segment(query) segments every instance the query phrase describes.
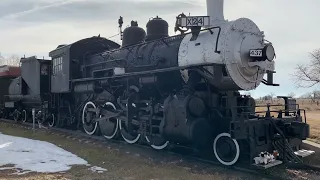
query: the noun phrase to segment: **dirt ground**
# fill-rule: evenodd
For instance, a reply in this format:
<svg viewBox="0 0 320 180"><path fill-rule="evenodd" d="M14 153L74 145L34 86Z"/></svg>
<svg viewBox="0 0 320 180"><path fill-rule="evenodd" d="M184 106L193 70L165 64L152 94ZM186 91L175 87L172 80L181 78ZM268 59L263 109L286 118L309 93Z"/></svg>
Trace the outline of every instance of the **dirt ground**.
<svg viewBox="0 0 320 180"><path fill-rule="evenodd" d="M117 143L108 143L103 145L99 145L88 142L81 142L77 139L69 139L57 134L53 134L42 131L38 131L34 134L30 130L6 124L0 122L0 133L34 139L47 141L57 145L62 148L73 153L86 160L93 166L99 166L108 170L102 173L93 172L86 166L73 166L70 171L59 173L48 174L34 173L30 173L22 175L13 175L17 171L7 170L0 171L0 180L10 179L11 180L71 180L149 180L208 180L247 180L266 179L261 176L255 176L250 174L233 171L220 167L197 162L193 162L177 156L148 149ZM290 170L280 171L278 167L272 172L283 178L298 180L303 179L316 179L320 174L310 171L302 171Z"/></svg>

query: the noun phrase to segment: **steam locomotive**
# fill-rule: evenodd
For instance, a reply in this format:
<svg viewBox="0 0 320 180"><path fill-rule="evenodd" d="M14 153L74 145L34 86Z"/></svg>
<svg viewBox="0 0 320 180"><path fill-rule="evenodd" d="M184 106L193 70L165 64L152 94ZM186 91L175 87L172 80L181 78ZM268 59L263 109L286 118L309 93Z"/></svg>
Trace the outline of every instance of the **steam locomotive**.
<svg viewBox="0 0 320 180"><path fill-rule="evenodd" d="M182 32L178 35L168 36L168 22L157 16L148 22L146 32L134 21L122 32L123 18L118 19L122 40L121 45L102 37L98 36L83 39L68 45L60 45L49 53L51 60L39 59L32 57L21 59L21 76L13 79L4 98L0 114L4 117L12 116L15 121L27 121L35 108L34 116L39 123L47 124L51 127L61 127L75 129L81 128L89 135L101 134L107 139L121 138L129 144L133 144L143 140L153 148L159 150L166 148L170 144L178 144L200 149L209 149L215 156L219 162L227 166L235 164L242 156L252 163L254 157L263 151L282 150L276 144L286 139L292 148L299 148L303 140L309 136L309 125L302 120L301 110L297 108L294 99L284 98L286 102L284 111L279 111L277 117L272 116L271 110L265 110L263 115L257 113L255 101L252 97L240 94L240 90L253 90L263 83L270 86L277 86L273 81L275 52L271 43L265 40L264 34L252 20L245 18L229 21L223 19L223 0L207 1L208 16L188 16L181 14L177 17L175 30ZM267 74L267 81L263 78Z"/></svg>

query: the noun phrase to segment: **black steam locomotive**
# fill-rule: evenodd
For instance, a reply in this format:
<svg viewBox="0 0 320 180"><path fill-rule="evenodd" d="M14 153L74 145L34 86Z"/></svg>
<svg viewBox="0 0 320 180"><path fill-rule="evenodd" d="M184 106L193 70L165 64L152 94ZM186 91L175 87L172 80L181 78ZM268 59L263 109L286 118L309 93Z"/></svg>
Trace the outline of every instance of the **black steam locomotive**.
<svg viewBox="0 0 320 180"><path fill-rule="evenodd" d="M39 59L32 57L21 59L21 76L14 79L10 85L1 113L5 117L12 116L15 121L27 121L31 116L32 109L35 109L35 117L38 122L53 127L61 127L75 129L82 128L89 136L100 133L107 139L123 138L126 142L132 144L142 139L157 150L166 148L169 143L183 145L202 150L210 150L223 165L233 165L242 157L253 162L253 158L263 151L283 150L276 143L287 139L291 148L299 148L303 140L309 136L309 125L302 120L301 110L297 108L294 99L284 98L286 102L285 110L276 112L278 117L272 116L269 104L264 112L257 113L255 101L252 97L241 95L239 90L254 90L261 82L267 85L275 85L272 81L272 70L274 51L272 45L264 42L259 29L251 20L243 18L211 27L189 26L190 32L172 36L168 36L168 23L157 16L147 23L147 33L134 22L121 33L122 45L102 37L97 36L80 40L68 45L60 45L49 53L52 60ZM184 19L200 17L187 17L182 14L177 19L176 29L182 30ZM264 74L268 74L268 80L263 79ZM119 19L120 27L123 19Z"/></svg>

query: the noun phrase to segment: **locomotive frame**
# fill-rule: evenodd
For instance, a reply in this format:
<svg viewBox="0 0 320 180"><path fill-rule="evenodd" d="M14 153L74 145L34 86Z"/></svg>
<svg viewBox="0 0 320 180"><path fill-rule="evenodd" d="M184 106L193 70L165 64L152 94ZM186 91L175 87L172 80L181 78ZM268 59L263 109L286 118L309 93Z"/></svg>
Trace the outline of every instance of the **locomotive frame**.
<svg viewBox="0 0 320 180"><path fill-rule="evenodd" d="M57 126L72 129L83 129L84 132L90 135L102 134L106 139L116 139L120 137L129 144L137 143L140 140L148 143L152 148L159 150L166 148L170 143L188 146L202 152L210 151L223 164L229 166L238 162L242 158L252 164L253 158L263 151L280 150L281 159L285 161L287 156L287 149L299 150L303 140L309 137L309 125L306 123L306 117L303 118L300 112L306 112L298 107L295 100L287 97L280 97L285 100L285 109L276 112L278 117L274 117L271 113L275 113L270 109L271 105L265 106L267 110L262 112L256 112L255 100L249 96L241 95L239 89L254 89L261 82L267 85L274 86L272 74L275 73L272 68L269 69L266 66L273 65L272 46L271 44L264 45L261 49L261 57L255 57L253 62L248 62L248 71L235 72L234 70L240 67L233 66L235 62L229 64L220 58L224 57L224 60L232 59L232 61L241 60L245 57L241 54L243 48L256 48L257 45L253 43L260 34L251 33L249 36L244 36L242 44L236 44L240 54L233 60L229 53L231 52L222 48L229 48L231 41L228 36L234 37L228 26L223 24L202 29L201 27L191 27L191 32L173 36L168 35L168 24L158 16L147 23L147 36L135 21L124 31L122 47L118 44L100 36L86 38L68 45L60 45L48 54L53 60L42 60L35 57L21 58L21 76L12 81L9 90L9 95L4 96L6 100L1 111L6 119L10 116L17 120L26 121L32 109L36 109L36 118L39 123L47 123L51 127ZM241 19L231 23L232 27L241 27L247 30L257 31L258 29L251 20ZM194 52L200 52L201 48L213 48L202 54L203 57L191 53L190 58L186 52L191 44ZM258 67L256 81L252 80L250 71L253 65ZM211 44L205 38L214 36L215 38ZM265 72L268 76L267 80L262 79ZM240 73L243 79L236 79ZM122 25L122 18L118 21ZM177 17L186 17L183 14ZM227 37L223 42L220 39ZM248 24L247 26L242 27L243 24Z"/></svg>

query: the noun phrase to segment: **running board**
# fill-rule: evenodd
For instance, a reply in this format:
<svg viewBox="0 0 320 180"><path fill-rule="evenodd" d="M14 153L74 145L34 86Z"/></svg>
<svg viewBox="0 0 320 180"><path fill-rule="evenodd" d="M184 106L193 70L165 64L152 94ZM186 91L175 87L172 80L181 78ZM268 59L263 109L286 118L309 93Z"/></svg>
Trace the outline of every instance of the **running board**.
<svg viewBox="0 0 320 180"><path fill-rule="evenodd" d="M275 160L275 161L269 163L265 165L263 164L257 164L253 163L252 165L260 169L266 169L279 165L283 163L283 162L279 160Z"/></svg>
<svg viewBox="0 0 320 180"><path fill-rule="evenodd" d="M315 151L300 149L302 150L295 151L294 153L298 156L302 158L309 156L316 153L315 152Z"/></svg>

